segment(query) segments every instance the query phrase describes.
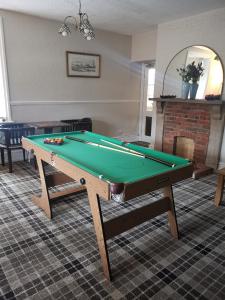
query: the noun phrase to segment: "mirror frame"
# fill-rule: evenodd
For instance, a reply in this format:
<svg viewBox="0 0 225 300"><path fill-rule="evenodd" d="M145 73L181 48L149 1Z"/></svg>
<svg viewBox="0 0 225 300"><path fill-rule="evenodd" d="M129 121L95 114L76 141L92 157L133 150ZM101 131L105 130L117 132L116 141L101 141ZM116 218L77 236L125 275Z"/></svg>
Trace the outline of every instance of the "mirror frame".
<svg viewBox="0 0 225 300"><path fill-rule="evenodd" d="M225 82L224 78L225 74L224 65L222 60L220 56L214 49L210 47L205 45L199 44L198 45L194 44L195 45L191 45L184 48L175 54L169 62L165 70L163 78L162 93L161 95L164 96L165 80L166 74L169 67L171 63L177 55L181 53L184 50L188 48L193 47L199 46L208 48L209 49L215 53L218 57L220 61L222 67L223 75L223 82L221 92L221 96L223 95L224 87L224 82ZM223 101L221 98L220 101ZM204 100L203 98L202 100ZM225 99L224 100L225 102Z"/></svg>

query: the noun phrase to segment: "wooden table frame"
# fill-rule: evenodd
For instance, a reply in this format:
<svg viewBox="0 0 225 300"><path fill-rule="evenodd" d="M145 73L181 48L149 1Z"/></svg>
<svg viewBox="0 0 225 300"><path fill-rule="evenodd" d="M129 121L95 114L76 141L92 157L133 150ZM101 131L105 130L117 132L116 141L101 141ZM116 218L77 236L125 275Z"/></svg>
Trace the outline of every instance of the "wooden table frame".
<svg viewBox="0 0 225 300"><path fill-rule="evenodd" d="M42 209L51 220L52 216L51 202L56 198L83 190L87 190L98 245L104 274L107 279L111 281L111 272L107 245L106 241L111 238L126 231L135 226L164 213L167 212L169 226L172 236L178 240L179 234L176 217L173 194L172 184L181 180L191 177L193 170L192 164L188 164L187 166L162 174L129 184L113 184L102 180L75 166L54 154L47 151L34 144L28 139L24 138L22 142L24 149L31 151L35 154L39 170L41 183L42 193L40 197L34 196L33 201ZM103 220L100 202L100 197L107 201L111 200L112 192L119 192L123 191L125 201L161 188L163 188L164 197L152 203L105 222ZM68 182L80 181L84 184L78 187L60 192L50 193L48 188ZM49 175L45 174L44 161L63 172Z"/></svg>

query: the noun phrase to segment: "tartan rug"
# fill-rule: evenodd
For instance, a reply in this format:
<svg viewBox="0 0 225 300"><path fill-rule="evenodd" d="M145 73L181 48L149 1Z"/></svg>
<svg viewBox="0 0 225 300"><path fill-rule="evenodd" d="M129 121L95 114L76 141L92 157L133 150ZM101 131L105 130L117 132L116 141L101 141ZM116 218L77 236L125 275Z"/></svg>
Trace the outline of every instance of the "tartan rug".
<svg viewBox="0 0 225 300"><path fill-rule="evenodd" d="M211 175L198 180L189 179L174 185L174 194L179 230L181 236L180 240L173 239L169 232L166 214L159 216L108 241L109 257L112 269L113 281L108 283L103 275L89 206L86 192L56 200L53 205L53 219L49 220L42 211L31 202L32 193L40 193L38 175L28 163L19 162L14 165L14 173L9 174L7 168L0 168L0 299L91 299L95 300L104 299L225 299L225 199L219 208L215 207L213 201L215 190L216 175ZM151 202L161 197L160 190L120 204L113 202L101 201L104 218L106 220Z"/></svg>

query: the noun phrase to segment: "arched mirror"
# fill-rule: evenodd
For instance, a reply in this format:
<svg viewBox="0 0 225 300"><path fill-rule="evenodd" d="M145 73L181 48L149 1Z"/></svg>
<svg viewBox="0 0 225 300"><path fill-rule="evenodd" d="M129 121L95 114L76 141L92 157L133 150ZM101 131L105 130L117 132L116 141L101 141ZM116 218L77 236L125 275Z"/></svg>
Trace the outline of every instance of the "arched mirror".
<svg viewBox="0 0 225 300"><path fill-rule="evenodd" d="M223 86L224 74L223 66L218 54L208 47L202 46L192 46L184 49L174 56L167 67L164 77L162 95L165 97L170 97L173 95L178 98L193 99L209 99L207 100L221 99Z"/></svg>

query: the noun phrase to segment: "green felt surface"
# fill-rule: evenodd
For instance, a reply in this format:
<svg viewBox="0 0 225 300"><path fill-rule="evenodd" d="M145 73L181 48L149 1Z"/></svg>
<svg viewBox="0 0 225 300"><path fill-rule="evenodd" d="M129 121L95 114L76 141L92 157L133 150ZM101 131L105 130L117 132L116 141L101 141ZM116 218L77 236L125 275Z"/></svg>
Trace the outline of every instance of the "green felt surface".
<svg viewBox="0 0 225 300"><path fill-rule="evenodd" d="M35 144L48 151L53 152L70 163L83 169L96 176L102 175L104 180L108 180L111 182L117 182L130 183L156 175L164 172L171 171L177 168L183 167L188 165L189 161L183 158L146 148L132 144L128 144L127 147L140 152L144 154L148 154L155 157L176 165L174 168L165 165L146 158L139 157L93 146L70 140L65 138L66 135L89 141L111 147L117 148L116 145L122 145L123 143L116 139L89 132L82 133L78 131L76 132L62 133L42 135L28 137L28 139ZM44 140L46 137L53 138L60 137L64 138L64 144L60 146L56 145L44 144ZM103 141L105 140L115 144L114 146Z"/></svg>

